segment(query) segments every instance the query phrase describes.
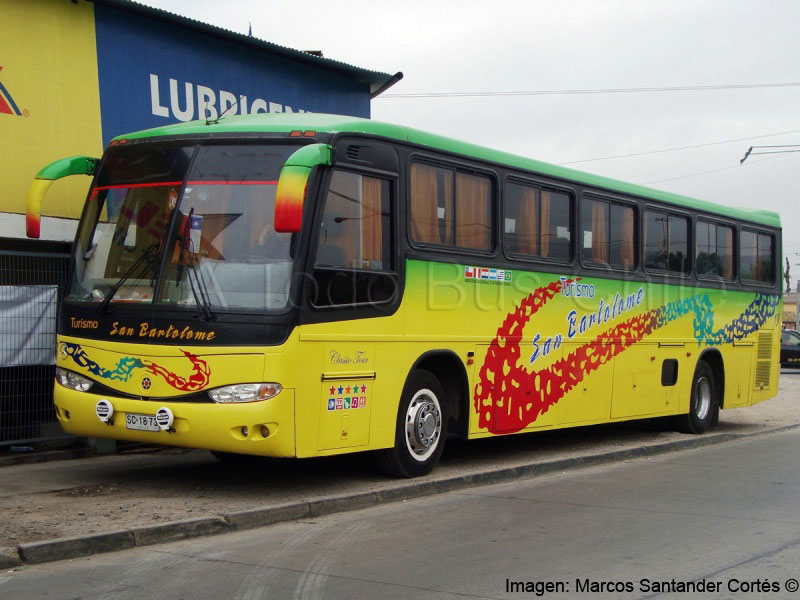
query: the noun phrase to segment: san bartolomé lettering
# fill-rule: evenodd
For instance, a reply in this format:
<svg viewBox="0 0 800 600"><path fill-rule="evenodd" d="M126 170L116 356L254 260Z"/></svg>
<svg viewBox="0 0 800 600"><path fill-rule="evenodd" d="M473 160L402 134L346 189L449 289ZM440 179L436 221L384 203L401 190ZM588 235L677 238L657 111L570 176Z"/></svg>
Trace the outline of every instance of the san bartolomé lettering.
<svg viewBox="0 0 800 600"><path fill-rule="evenodd" d="M184 326L182 329L171 325L165 328L153 327L149 322L141 322L137 328L121 325L116 320L112 325L110 332L111 336L132 337L155 339L209 341L213 341L216 336L216 332L197 331L188 326Z"/></svg>

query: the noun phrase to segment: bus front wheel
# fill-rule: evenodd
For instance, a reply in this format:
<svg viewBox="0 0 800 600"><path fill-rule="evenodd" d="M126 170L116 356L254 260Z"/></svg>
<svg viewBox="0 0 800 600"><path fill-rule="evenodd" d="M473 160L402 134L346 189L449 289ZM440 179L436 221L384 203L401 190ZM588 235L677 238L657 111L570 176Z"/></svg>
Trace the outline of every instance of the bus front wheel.
<svg viewBox="0 0 800 600"><path fill-rule="evenodd" d="M398 411L394 447L378 452L378 462L382 470L389 475L409 478L424 475L430 472L438 462L443 450L446 436L447 421L445 393L438 379L427 370L417 370L409 376L404 387Z"/></svg>
<svg viewBox="0 0 800 600"><path fill-rule="evenodd" d="M690 404L688 413L679 417L676 424L679 431L694 434L701 434L708 430L718 418L719 406L717 399L714 374L707 362L701 361L697 365L692 382Z"/></svg>

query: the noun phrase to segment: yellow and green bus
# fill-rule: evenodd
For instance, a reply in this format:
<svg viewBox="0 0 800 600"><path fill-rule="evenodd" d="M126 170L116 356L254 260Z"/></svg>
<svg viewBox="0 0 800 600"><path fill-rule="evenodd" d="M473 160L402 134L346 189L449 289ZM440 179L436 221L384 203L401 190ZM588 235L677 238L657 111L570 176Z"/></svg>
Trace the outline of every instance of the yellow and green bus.
<svg viewBox="0 0 800 600"><path fill-rule="evenodd" d="M717 422L719 410L755 404L777 394L781 304L778 270L781 232L779 215L768 211L735 209L567 169L395 125L348 117L305 114L232 116L164 127L114 138L101 159L74 156L49 165L38 174L29 197L28 235L37 236L41 199L50 183L67 175L88 174L93 178L76 236L70 286L60 310L54 400L59 421L67 432L87 436L207 449L224 458L246 455L301 458L374 450L387 473L408 477L426 474L437 464L447 437L476 438L653 417L670 417L682 432L702 433Z"/></svg>

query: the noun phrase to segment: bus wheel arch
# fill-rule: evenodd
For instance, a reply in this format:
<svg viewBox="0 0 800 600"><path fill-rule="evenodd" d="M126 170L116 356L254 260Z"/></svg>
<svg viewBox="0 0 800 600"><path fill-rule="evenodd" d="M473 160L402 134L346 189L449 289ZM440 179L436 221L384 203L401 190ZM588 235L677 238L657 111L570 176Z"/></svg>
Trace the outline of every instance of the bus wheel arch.
<svg viewBox="0 0 800 600"><path fill-rule="evenodd" d="M463 363L455 352L448 350L432 350L421 355L410 369L408 377L417 369L423 369L434 375L440 382L446 392L446 398L448 418L448 436L467 439L469 414L469 387L467 374Z"/></svg>
<svg viewBox="0 0 800 600"><path fill-rule="evenodd" d="M448 418L446 393L439 380L429 371L422 369L414 369L409 375L404 385L397 411L393 446L377 452L378 465L387 475L409 478L425 475L435 467L442 453L447 433Z"/></svg>
<svg viewBox="0 0 800 600"><path fill-rule="evenodd" d="M724 362L720 351L716 348L710 348L701 353L699 360L707 362L713 373L716 392L716 398L719 408L724 408L725 382L725 375Z"/></svg>
<svg viewBox="0 0 800 600"><path fill-rule="evenodd" d="M434 350L424 354L417 359L407 375L398 406L393 447L377 452L378 464L383 471L391 476L412 477L426 474L432 470L440 458L448 433L459 436L466 436L468 417L468 386L466 372L462 363L454 352L446 350Z"/></svg>

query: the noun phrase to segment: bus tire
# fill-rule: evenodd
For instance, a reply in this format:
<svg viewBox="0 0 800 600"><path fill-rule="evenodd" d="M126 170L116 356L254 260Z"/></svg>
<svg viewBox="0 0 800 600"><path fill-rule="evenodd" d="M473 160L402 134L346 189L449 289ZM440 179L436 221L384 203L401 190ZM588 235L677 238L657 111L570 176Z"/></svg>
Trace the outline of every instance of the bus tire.
<svg viewBox="0 0 800 600"><path fill-rule="evenodd" d="M382 471L390 476L410 478L428 474L438 462L443 451L447 430L447 404L444 390L436 377L428 371L420 369L411 374L405 384L398 409L394 447L377 452L378 463Z"/></svg>
<svg viewBox="0 0 800 600"><path fill-rule="evenodd" d="M718 418L719 405L717 398L714 376L711 367L704 361L700 361L697 365L692 381L690 403L688 414L679 416L676 423L676 428L683 433L701 434L708 430Z"/></svg>

